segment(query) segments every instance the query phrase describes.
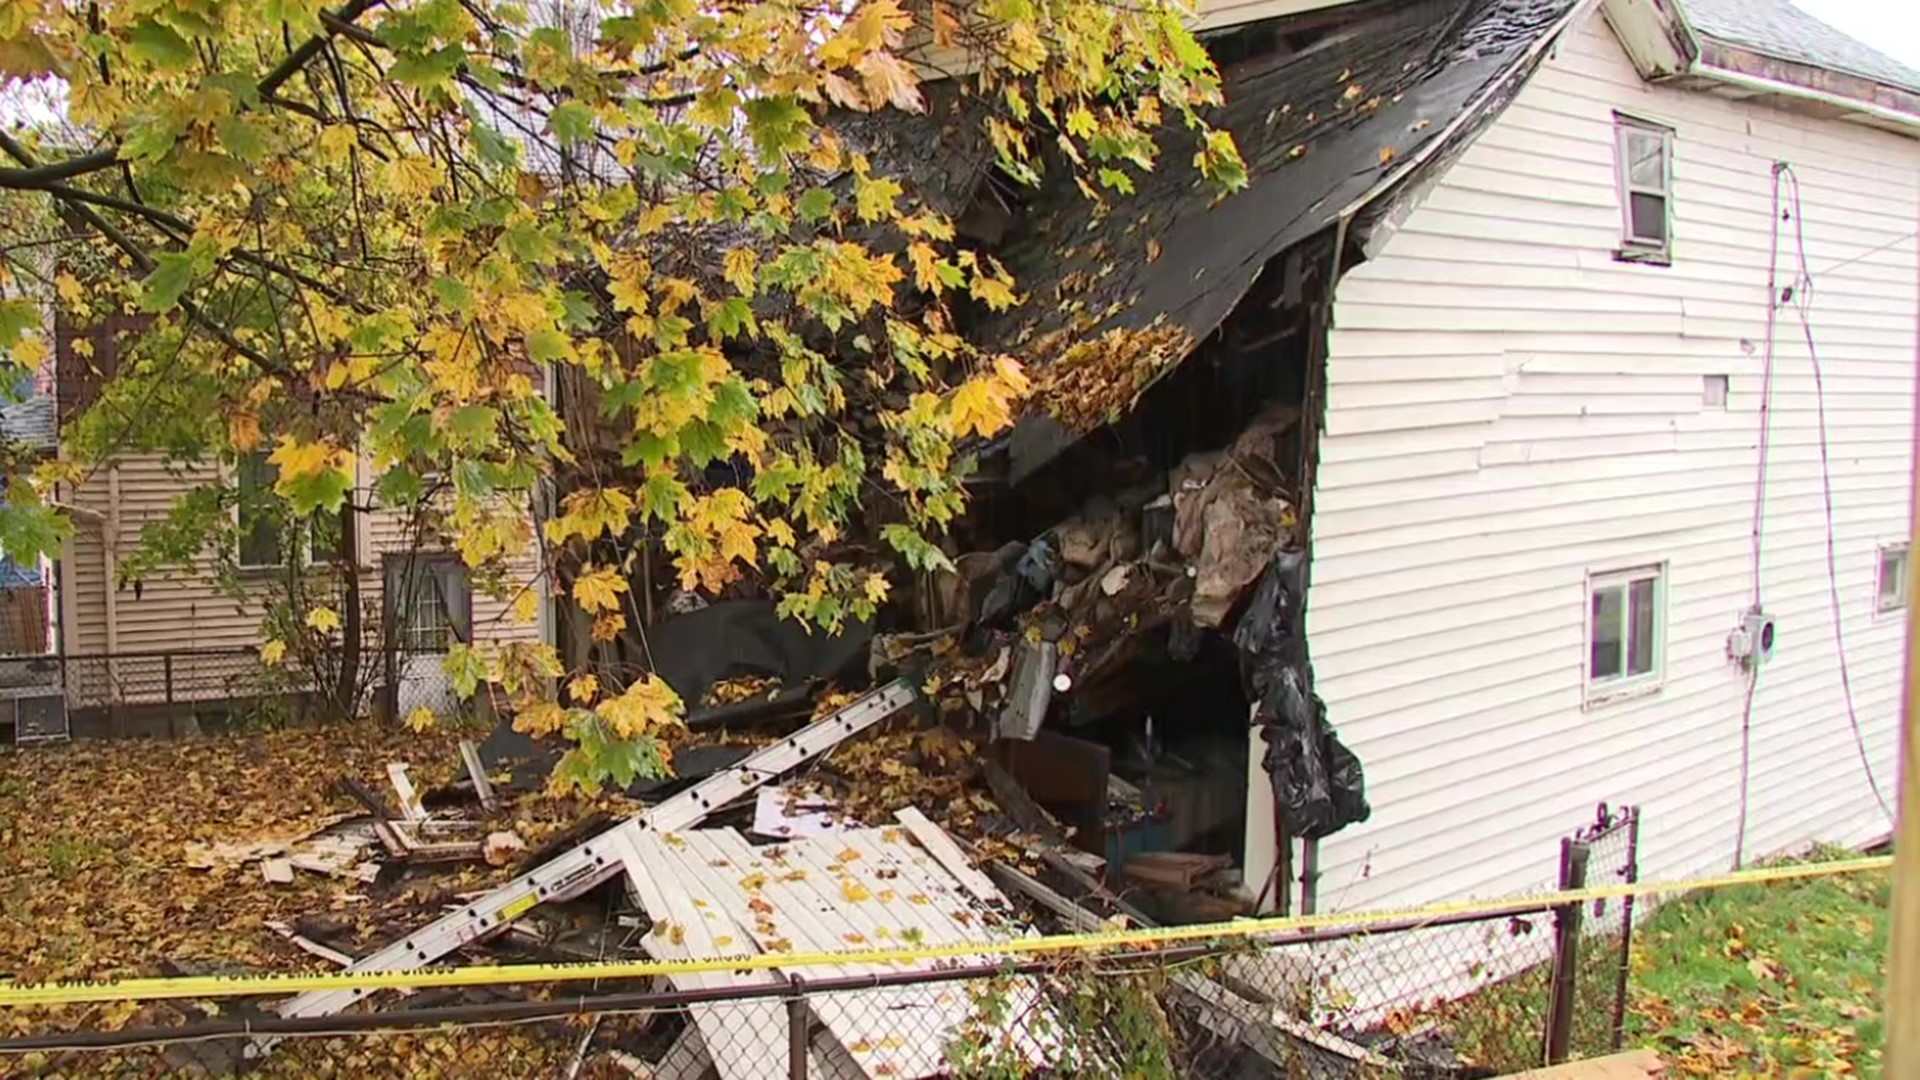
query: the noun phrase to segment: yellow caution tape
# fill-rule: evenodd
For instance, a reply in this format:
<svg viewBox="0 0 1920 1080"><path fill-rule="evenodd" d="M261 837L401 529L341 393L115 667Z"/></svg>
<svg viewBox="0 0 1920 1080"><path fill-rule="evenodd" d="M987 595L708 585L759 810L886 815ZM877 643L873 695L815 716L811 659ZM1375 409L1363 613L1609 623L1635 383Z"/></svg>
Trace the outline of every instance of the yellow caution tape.
<svg viewBox="0 0 1920 1080"><path fill-rule="evenodd" d="M646 978L716 972L871 966L901 967L934 960L968 960L986 964L1045 954L1146 948L1274 936L1328 928L1363 931L1370 927L1472 915L1488 916L1611 899L1688 892L1880 870L1892 866L1891 855L1818 863L1785 865L1688 880L1595 886L1575 890L1375 911L1235 920L1221 923L882 949L803 953L766 953L709 959L505 965L389 971L60 981L41 984L0 983L0 1007L116 1001L284 995L315 991L484 986Z"/></svg>

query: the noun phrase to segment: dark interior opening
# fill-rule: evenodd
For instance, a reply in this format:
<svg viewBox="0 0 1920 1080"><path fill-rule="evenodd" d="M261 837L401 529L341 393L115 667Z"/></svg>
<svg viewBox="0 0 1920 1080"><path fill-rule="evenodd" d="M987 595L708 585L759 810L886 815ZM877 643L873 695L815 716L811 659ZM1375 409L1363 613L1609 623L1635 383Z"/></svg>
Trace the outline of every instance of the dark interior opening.
<svg viewBox="0 0 1920 1080"><path fill-rule="evenodd" d="M1109 882L1150 913L1169 922L1204 921L1237 913L1212 903L1205 889L1162 888L1127 867L1128 860L1154 853L1220 857L1231 880L1243 858L1247 829L1251 702L1232 635L1232 614L1217 629L1196 627L1185 615L1140 634L1125 663L1056 695L1037 739L1006 744L1002 753L1037 800L1074 828L1077 845L1107 859ZM1018 483L983 490L974 520L986 533L970 545L984 549L1008 541L1029 541L1095 506L1135 515L1169 491L1169 472L1192 455L1223 450L1277 403L1299 407L1302 415L1275 443L1270 481L1303 513L1310 364L1317 362L1315 305L1323 289L1329 244L1310 242L1273 261L1225 323L1182 363L1149 388L1129 415L1076 441ZM1245 897L1258 896L1263 882L1239 882Z"/></svg>

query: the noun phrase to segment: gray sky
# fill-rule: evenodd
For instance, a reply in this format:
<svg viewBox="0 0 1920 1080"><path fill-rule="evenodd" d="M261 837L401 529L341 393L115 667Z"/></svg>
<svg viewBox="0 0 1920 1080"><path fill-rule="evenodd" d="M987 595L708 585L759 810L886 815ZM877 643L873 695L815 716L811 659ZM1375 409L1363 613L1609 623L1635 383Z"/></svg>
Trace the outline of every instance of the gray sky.
<svg viewBox="0 0 1920 1080"><path fill-rule="evenodd" d="M1910 67L1920 69L1920 4L1912 0L1793 0L1796 6Z"/></svg>

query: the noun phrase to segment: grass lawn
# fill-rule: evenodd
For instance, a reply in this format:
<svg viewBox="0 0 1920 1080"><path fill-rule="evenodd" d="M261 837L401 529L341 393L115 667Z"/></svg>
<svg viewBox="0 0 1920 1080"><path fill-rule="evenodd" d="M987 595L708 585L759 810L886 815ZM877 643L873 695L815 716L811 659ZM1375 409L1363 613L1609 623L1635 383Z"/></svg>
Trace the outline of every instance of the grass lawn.
<svg viewBox="0 0 1920 1080"><path fill-rule="evenodd" d="M1715 891L1664 903L1634 934L1634 989L1627 1045L1654 1047L1682 1075L1723 1077L1754 1076L1778 1077L1879 1076L1883 1026L1881 999L1885 982L1891 878L1883 871ZM1845 857L1845 853L1822 853L1821 858Z"/></svg>

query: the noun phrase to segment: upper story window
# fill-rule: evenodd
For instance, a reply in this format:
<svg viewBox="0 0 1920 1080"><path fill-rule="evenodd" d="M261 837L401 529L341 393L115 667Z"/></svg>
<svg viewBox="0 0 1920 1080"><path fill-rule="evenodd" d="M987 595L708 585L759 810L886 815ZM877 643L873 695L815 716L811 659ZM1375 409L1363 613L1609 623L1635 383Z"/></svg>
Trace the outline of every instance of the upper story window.
<svg viewBox="0 0 1920 1080"><path fill-rule="evenodd" d="M1672 157L1673 129L1616 113L1616 158L1617 180L1623 216L1623 232L1619 258L1663 264L1670 262L1672 213Z"/></svg>
<svg viewBox="0 0 1920 1080"><path fill-rule="evenodd" d="M1909 565L1908 546L1903 544L1880 547L1877 581L1877 611L1890 612L1905 609L1908 604L1908 583Z"/></svg>
<svg viewBox="0 0 1920 1080"><path fill-rule="evenodd" d="M1663 567L1653 566L1591 576L1589 580L1589 651L1586 687L1588 702L1655 687L1661 679L1664 636Z"/></svg>

